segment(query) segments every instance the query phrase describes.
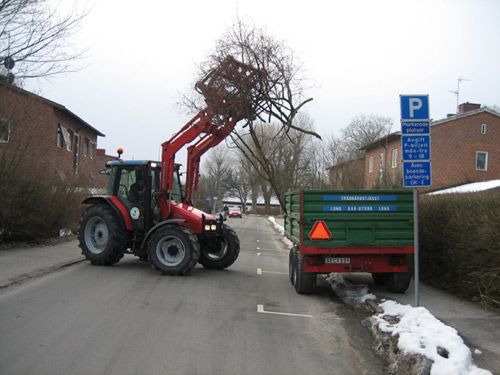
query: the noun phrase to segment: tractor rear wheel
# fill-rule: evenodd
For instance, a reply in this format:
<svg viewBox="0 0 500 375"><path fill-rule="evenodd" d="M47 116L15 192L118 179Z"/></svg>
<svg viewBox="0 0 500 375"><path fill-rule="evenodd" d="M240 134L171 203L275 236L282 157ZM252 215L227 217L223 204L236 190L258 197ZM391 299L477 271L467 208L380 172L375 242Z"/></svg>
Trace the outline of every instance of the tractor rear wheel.
<svg viewBox="0 0 500 375"><path fill-rule="evenodd" d="M201 251L199 262L201 264L206 268L215 269L224 269L230 266L235 262L239 255L240 249L240 241L235 231L228 225L224 224L223 231L223 236L218 238L215 240L210 242L204 241Z"/></svg>
<svg viewBox="0 0 500 375"><path fill-rule="evenodd" d="M296 270L296 266L297 260L296 262L297 252L297 248L294 246L290 248L289 255L289 277L290 281L294 286L294 282Z"/></svg>
<svg viewBox="0 0 500 375"><path fill-rule="evenodd" d="M187 274L195 267L200 255L200 248L197 239L189 229L183 227L171 225L167 225L154 232L148 244L148 257L150 264L161 273L174 276Z"/></svg>
<svg viewBox="0 0 500 375"><path fill-rule="evenodd" d="M94 265L103 265L108 266L117 263L123 256L127 246L128 234L121 226L114 212L109 206L103 204L99 204L87 208L80 219L79 245L82 250L82 254Z"/></svg>

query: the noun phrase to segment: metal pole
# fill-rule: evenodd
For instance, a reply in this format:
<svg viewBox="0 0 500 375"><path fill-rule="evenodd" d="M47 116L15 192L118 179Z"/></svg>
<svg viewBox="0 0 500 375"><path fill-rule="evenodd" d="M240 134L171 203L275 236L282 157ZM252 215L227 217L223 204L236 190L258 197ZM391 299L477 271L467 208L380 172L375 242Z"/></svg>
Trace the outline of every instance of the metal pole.
<svg viewBox="0 0 500 375"><path fill-rule="evenodd" d="M414 188L413 192L414 202L414 262L414 271L415 293L415 307L419 307L419 223L418 219L419 213L419 196L417 188Z"/></svg>

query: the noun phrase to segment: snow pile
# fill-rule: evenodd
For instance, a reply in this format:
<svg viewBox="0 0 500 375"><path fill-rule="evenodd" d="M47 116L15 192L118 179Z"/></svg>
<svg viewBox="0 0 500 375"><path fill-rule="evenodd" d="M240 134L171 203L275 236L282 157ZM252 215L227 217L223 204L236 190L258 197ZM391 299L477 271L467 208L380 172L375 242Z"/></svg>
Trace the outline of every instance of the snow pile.
<svg viewBox="0 0 500 375"><path fill-rule="evenodd" d="M367 285L357 285L353 284L344 278L341 273L330 273L325 279L330 285L332 289L336 294L340 298L346 303L351 304L364 303L368 300L375 300L376 296L370 293Z"/></svg>
<svg viewBox="0 0 500 375"><path fill-rule="evenodd" d="M486 181L466 184L430 193L427 195L437 195L455 193L467 193L483 191L500 187L500 180L492 180L490 181Z"/></svg>
<svg viewBox="0 0 500 375"><path fill-rule="evenodd" d="M268 219L273 225L276 230L281 234L284 235L284 228L276 222L275 218L271 216L269 216Z"/></svg>
<svg viewBox="0 0 500 375"><path fill-rule="evenodd" d="M450 374L465 375L492 375L489 371L481 369L472 364L471 352L459 336L454 328L447 326L437 319L426 309L422 307L413 307L409 305L402 305L394 301L389 300L378 305L385 311L375 317L380 329L394 336L398 334L398 348L405 353L422 355L433 361L430 375L446 375Z"/></svg>

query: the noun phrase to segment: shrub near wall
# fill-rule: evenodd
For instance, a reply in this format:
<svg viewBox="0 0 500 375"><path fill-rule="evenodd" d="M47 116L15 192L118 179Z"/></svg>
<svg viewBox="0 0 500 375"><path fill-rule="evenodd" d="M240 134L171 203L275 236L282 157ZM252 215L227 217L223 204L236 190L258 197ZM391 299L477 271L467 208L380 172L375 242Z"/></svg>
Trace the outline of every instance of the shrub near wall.
<svg viewBox="0 0 500 375"><path fill-rule="evenodd" d="M479 300L485 304L499 308L500 304L500 190L491 192L458 194L449 194L434 196L425 196L421 197L420 211L421 277L425 282L463 297Z"/></svg>

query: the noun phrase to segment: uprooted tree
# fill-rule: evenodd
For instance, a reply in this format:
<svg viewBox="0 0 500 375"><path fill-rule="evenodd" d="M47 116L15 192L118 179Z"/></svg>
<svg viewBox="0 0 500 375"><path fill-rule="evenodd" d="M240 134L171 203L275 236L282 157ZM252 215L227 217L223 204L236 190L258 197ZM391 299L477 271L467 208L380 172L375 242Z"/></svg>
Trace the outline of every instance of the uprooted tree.
<svg viewBox="0 0 500 375"><path fill-rule="evenodd" d="M244 23L238 20L231 29L227 32L217 41L215 51L201 67L200 76L204 77L212 72L231 58L253 69L251 83L248 78L237 74L225 77L224 88L228 93L227 100L230 100L232 91L244 92L246 96L244 102L251 107L243 109L246 115L242 128L234 129L230 136L232 141L252 166L273 189L283 209L285 209L283 191L280 187L279 178L266 156L268 152L265 148L266 144L262 140L261 126L265 123L277 123L279 128L271 137L283 137L293 142L289 132L293 131L321 138L317 133L310 129L301 126L297 119L298 112L313 98L307 98L304 93L304 80L301 74L300 66L294 56L293 51L282 42L276 40L261 29ZM200 97L194 99L186 97L184 103L192 109L199 110L205 108L205 103L200 103ZM231 104L223 100L217 103L207 103L212 107L222 108L225 104ZM251 88L247 90L240 90L250 84Z"/></svg>

